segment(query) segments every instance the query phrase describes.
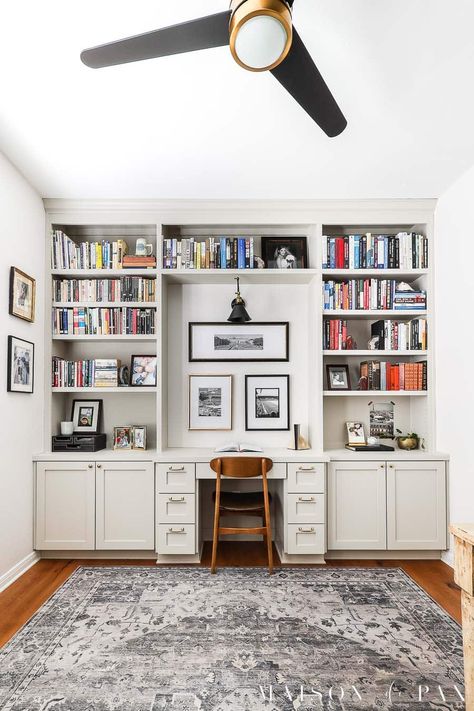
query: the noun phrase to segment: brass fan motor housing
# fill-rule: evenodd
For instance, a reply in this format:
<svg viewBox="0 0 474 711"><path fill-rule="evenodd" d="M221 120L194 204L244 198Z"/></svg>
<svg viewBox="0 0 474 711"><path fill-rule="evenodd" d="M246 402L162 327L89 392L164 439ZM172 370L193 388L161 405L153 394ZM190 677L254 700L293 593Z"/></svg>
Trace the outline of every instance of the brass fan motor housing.
<svg viewBox="0 0 474 711"><path fill-rule="evenodd" d="M232 0L230 8L231 12L231 16L229 28L230 36L230 50L235 61L243 68L255 72L268 71L279 65L286 57L291 47L292 41L292 18L289 5L283 0ZM283 25L286 31L287 39L283 52L279 58L272 64L266 67L258 68L248 66L241 61L236 52L235 45L237 36L240 29L248 20L259 15L265 15L273 17Z"/></svg>

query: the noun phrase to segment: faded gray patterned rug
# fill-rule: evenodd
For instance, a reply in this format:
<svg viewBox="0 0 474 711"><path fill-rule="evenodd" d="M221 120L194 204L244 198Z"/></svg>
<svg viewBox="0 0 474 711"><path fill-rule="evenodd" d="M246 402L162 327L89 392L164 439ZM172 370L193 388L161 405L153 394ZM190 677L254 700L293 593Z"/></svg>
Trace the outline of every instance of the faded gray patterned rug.
<svg viewBox="0 0 474 711"><path fill-rule="evenodd" d="M88 567L79 568L0 653L0 709L12 711L245 711L408 709L412 711L463 709L462 641L460 627L399 569L340 568L278 569L271 578L264 569L220 569L214 577L204 568Z"/></svg>

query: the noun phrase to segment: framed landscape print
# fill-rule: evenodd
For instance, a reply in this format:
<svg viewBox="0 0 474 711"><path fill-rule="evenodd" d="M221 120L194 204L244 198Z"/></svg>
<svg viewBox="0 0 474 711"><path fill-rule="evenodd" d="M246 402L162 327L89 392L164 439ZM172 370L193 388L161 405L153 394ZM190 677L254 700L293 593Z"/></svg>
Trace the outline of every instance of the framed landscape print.
<svg viewBox="0 0 474 711"><path fill-rule="evenodd" d="M137 387L154 387L157 383L157 357L153 355L132 355L131 360L130 386Z"/></svg>
<svg viewBox="0 0 474 711"><path fill-rule="evenodd" d="M7 377L7 391L12 392L33 393L34 387L34 344L28 341L12 336L8 336L8 351L7 360L8 364Z"/></svg>
<svg viewBox="0 0 474 711"><path fill-rule="evenodd" d="M72 407L72 414L71 419L73 423L73 431L76 433L91 434L95 434L99 432L102 409L102 400L73 400Z"/></svg>
<svg viewBox="0 0 474 711"><path fill-rule="evenodd" d="M232 430L232 375L189 375L189 430Z"/></svg>
<svg viewBox="0 0 474 711"><path fill-rule="evenodd" d="M189 362L216 362L220 361L233 362L273 362L289 360L289 322L257 322L240 324L213 322L189 323Z"/></svg>
<svg viewBox="0 0 474 711"><path fill-rule="evenodd" d="M284 430L290 430L289 391L289 375L246 375L245 380L245 429L257 431Z"/></svg>
<svg viewBox="0 0 474 711"><path fill-rule="evenodd" d="M9 314L30 322L34 322L35 316L35 305L36 283L35 279L22 271L15 267L11 267L10 272Z"/></svg>
<svg viewBox="0 0 474 711"><path fill-rule="evenodd" d="M306 237L280 237L282 238L262 236L261 240L262 250L262 256L266 268L271 269L300 269L308 267L307 241Z"/></svg>

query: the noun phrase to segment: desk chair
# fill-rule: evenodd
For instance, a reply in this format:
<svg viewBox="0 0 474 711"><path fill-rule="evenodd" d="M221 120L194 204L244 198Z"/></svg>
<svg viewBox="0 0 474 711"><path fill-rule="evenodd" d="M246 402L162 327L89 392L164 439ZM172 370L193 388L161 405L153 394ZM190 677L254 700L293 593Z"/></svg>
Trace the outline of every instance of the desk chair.
<svg viewBox="0 0 474 711"><path fill-rule="evenodd" d="M219 535L227 535L243 533L262 534L267 547L269 572L271 574L273 570L272 541L270 510L271 496L268 491L267 473L272 469L273 463L269 458L249 457L223 457L214 459L210 462L210 466L216 473L216 490L213 494L215 505L211 573L216 573L216 560ZM232 478L250 478L262 476L263 492L221 492L221 476ZM220 520L221 516L238 514L261 517L264 525L260 527L220 527Z"/></svg>

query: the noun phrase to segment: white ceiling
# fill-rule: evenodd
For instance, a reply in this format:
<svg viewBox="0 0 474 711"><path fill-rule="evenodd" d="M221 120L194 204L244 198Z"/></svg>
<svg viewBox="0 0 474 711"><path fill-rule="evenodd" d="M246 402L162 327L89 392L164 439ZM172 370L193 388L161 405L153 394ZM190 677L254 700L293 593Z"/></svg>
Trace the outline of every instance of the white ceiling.
<svg viewBox="0 0 474 711"><path fill-rule="evenodd" d="M22 171L43 196L83 198L305 198L438 197L474 160L474 2L465 0L294 0L294 23L348 119L349 127L339 138L328 139L270 74L252 74L235 65L227 47L101 70L89 70L78 60L81 48L226 9L226 0L67 0L28 0L3 4L0 28L0 148Z"/></svg>

